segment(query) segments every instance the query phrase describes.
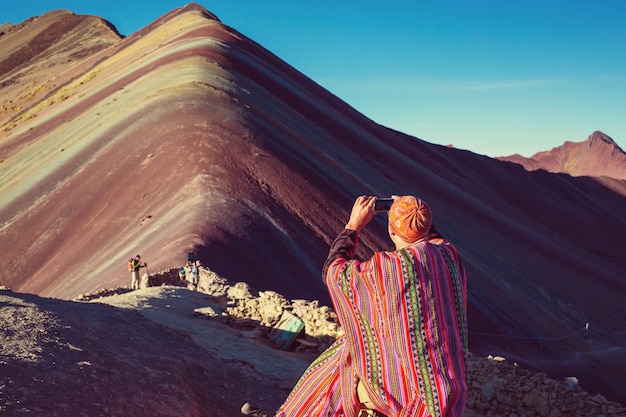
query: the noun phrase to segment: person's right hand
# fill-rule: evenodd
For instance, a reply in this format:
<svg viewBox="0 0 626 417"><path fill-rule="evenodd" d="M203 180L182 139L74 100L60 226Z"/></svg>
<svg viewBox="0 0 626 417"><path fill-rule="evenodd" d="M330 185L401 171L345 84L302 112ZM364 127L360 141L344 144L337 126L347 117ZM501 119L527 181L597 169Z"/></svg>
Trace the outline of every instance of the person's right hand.
<svg viewBox="0 0 626 417"><path fill-rule="evenodd" d="M345 227L347 229L358 231L367 225L375 214L374 205L377 197L367 196L359 196L354 203L349 220Z"/></svg>

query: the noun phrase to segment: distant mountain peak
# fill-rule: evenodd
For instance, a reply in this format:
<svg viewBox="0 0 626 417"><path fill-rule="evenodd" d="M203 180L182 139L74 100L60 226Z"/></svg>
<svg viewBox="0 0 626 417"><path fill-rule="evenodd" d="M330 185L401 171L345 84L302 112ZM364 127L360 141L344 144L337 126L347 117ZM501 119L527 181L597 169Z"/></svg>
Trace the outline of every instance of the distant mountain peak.
<svg viewBox="0 0 626 417"><path fill-rule="evenodd" d="M523 165L527 171L542 169L552 172L565 173L574 176L604 176L622 179L626 179L626 154L612 138L600 131L595 131L585 141L579 142L566 141L563 145L556 147L551 150L539 152L528 158L517 155L496 158L498 159Z"/></svg>
<svg viewBox="0 0 626 417"><path fill-rule="evenodd" d="M179 13L185 13L191 11L197 11L201 13L206 17L213 20L220 21L220 19L215 15L206 9L205 7L198 3L192 2L191 2L178 9Z"/></svg>
<svg viewBox="0 0 626 417"><path fill-rule="evenodd" d="M600 131L595 131L590 135L586 141L588 144L588 148L591 148L592 145L599 142L605 143L609 145L613 146L619 149L623 154L623 150L619 146L612 138Z"/></svg>

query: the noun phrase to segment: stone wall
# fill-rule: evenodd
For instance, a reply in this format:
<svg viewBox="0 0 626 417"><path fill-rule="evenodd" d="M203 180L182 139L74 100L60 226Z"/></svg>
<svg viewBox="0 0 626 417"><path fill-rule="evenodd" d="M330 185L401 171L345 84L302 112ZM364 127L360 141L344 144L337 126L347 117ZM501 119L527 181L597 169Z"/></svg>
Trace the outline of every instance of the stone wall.
<svg viewBox="0 0 626 417"><path fill-rule="evenodd" d="M142 288L149 287L153 287L165 285L180 286L186 286L187 284L180 279L178 271L182 268L175 268L168 270L164 271L154 274L152 274L148 277L144 275L142 278L140 286Z"/></svg>
<svg viewBox="0 0 626 417"><path fill-rule="evenodd" d="M533 417L622 417L626 416L626 408L622 408L618 403L608 401L601 395L592 395L582 390L573 377L562 380L556 380L548 377L547 373L530 371L509 363L504 358L498 357L479 358L471 357L468 363L468 383L469 389L467 406L465 417L494 417L499 416L520 417L524 416Z"/></svg>

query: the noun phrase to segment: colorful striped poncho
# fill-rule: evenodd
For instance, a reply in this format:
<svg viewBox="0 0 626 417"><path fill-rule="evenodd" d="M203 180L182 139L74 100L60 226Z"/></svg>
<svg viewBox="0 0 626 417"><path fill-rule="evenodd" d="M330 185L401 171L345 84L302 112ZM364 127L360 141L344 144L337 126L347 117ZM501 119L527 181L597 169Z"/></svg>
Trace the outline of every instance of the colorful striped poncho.
<svg viewBox="0 0 626 417"><path fill-rule="evenodd" d="M466 280L463 265L455 248L440 237L420 241L393 252L378 252L365 263L353 259L357 242L357 232L346 228L334 242L324 268L324 277L335 309L345 334L310 365L277 413L277 417L357 417L360 405L355 389L360 379L376 411L390 417L423 417L430 416L461 417L465 408L467 389L465 364L467 348L466 325Z"/></svg>

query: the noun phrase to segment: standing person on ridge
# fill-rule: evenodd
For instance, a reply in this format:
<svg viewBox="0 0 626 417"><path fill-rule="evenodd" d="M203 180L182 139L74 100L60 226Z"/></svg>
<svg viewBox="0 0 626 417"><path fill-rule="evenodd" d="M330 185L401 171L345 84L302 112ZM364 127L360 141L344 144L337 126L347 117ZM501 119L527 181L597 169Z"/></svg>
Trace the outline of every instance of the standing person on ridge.
<svg viewBox="0 0 626 417"><path fill-rule="evenodd" d="M138 253L135 258L129 260L129 267L131 274L131 289L135 290L140 288L140 268L147 267L147 265L145 262L141 262L141 258Z"/></svg>
<svg viewBox="0 0 626 417"><path fill-rule="evenodd" d="M191 284L194 290L197 290L199 281L199 274L200 260L196 260L195 262L192 262L191 267Z"/></svg>
<svg viewBox="0 0 626 417"><path fill-rule="evenodd" d="M354 259L360 230L367 225L375 214L375 197L360 196L355 201L348 223L333 243L323 269L323 276L340 323L345 333L311 364L277 412L276 417L353 417L360 416L415 417L462 417L467 399L466 365L467 349L466 299L466 275L457 250L432 227L432 211L425 202L412 196L395 197L389 212L388 233L397 250L377 252L366 262ZM243 414L264 417L268 416L251 403L245 403L241 410Z"/></svg>

